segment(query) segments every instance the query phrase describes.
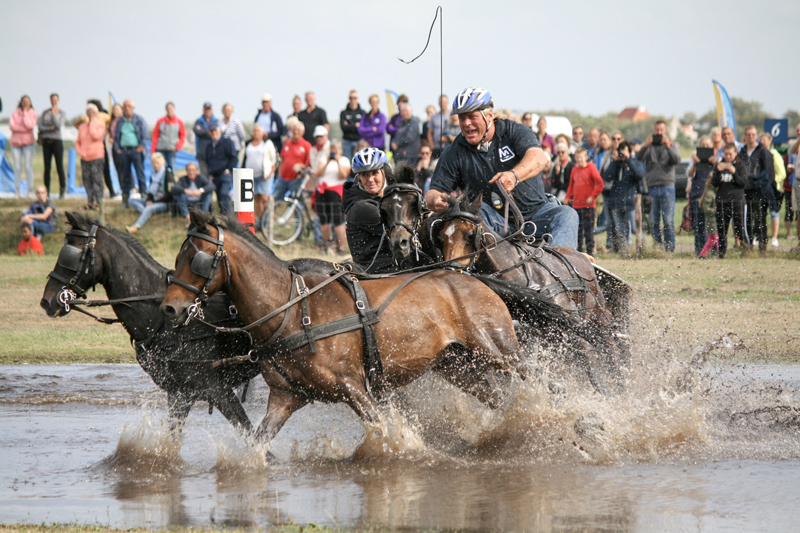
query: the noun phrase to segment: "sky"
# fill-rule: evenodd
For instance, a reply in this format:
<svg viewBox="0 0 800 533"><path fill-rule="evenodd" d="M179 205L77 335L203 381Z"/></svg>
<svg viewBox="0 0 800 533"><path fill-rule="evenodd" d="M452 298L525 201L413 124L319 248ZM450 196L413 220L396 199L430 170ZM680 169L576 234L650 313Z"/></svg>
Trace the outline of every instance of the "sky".
<svg viewBox="0 0 800 533"><path fill-rule="evenodd" d="M384 89L408 94L416 115L424 115L424 106L436 102L442 75L445 94L452 96L466 86L481 86L492 92L496 107L523 110L575 109L585 114L599 115L642 104L653 114L681 116L686 110L702 114L714 106L712 78L721 82L731 96L763 102L765 109L779 117L788 109L800 109L800 70L796 56L800 46L800 1L707 0L652 2L614 0L528 1L442 1L406 0L398 2L355 0L319 1L179 1L2 0L0 40L0 117L8 117L22 94L29 94L38 112L49 107L48 94L58 92L69 117L80 113L88 97L107 101L108 90L119 100L130 98L151 126L163 113L165 102L174 101L178 115L192 122L200 115L203 101L211 101L218 115L222 104L230 101L243 121L252 121L264 92L273 94L273 108L285 117L291 111L291 97L312 89L332 122L337 119L351 89L359 90L363 108L370 93L379 93L385 110ZM409 66L396 58L411 59L422 51L437 5L443 5L443 67L441 71L438 22L426 54Z"/></svg>

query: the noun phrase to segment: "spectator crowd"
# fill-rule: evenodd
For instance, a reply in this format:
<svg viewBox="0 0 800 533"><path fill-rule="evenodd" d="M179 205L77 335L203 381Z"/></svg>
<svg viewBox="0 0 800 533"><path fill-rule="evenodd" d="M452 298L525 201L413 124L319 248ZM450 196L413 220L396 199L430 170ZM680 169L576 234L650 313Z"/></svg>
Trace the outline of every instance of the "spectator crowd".
<svg viewBox="0 0 800 533"><path fill-rule="evenodd" d="M141 214L127 230L134 234L155 214L172 212L188 221L191 206L211 211L215 195L219 212L230 212L233 168L251 168L255 179L255 214L258 221L272 198L303 193L314 205L315 241L333 254L347 254L342 198L343 185L352 178L350 161L356 151L369 146L392 152L393 160L415 168L418 186L426 192L440 156L462 132L456 115L451 116L448 97L441 94L437 107L427 105L425 119L419 120L406 94L397 97L397 113L389 118L380 111L378 94L367 97L367 109L362 108L358 92L353 90L338 117L343 139L331 139L327 111L317 105L314 91L292 98L292 112L284 118L273 108L272 95L263 93L249 138L231 103L222 104L220 117L208 101L192 125L197 163L188 163L181 178L175 176L176 155L186 145L187 130L172 101L165 104L165 115L155 123L152 133L130 98L106 111L99 100L89 100L82 115L72 123L78 130L75 148L80 160L88 210L98 210L106 187L111 198L121 193L122 204ZM542 116L534 128L530 112L518 117L507 111L497 111L496 118L516 120L533 130L550 161L543 178L546 192L578 211L578 249L589 254L606 251L628 255L633 245L641 253L648 231L655 246L669 253L675 250L676 169L682 158L663 121L656 122L652 133L644 139L626 140L620 131L610 131L573 125L571 137L562 133L552 137ZM694 253L701 259L713 254L723 259L731 246L765 252L769 246L777 247L782 205L787 238L792 238L793 221L797 220L795 236L800 235L800 185L794 177L800 141L794 141L783 156L772 144L772 136L748 125L740 142L731 127L712 129L710 135L701 137L688 168L686 221L694 231ZM34 143L41 144L44 161L44 184L35 189L36 201L23 216L19 253L41 253L40 236L56 229L56 206L50 196L52 160L59 179L58 197L63 200L66 190L61 129L67 119L57 94L50 95L50 107L38 116L28 96L23 96L10 119L11 145L16 191L19 198L23 173L32 192ZM109 165L116 167L121 191L114 191ZM143 163L149 155L153 171L148 183ZM596 235L606 232L604 246L596 245ZM734 243L728 245L728 226L733 226Z"/></svg>

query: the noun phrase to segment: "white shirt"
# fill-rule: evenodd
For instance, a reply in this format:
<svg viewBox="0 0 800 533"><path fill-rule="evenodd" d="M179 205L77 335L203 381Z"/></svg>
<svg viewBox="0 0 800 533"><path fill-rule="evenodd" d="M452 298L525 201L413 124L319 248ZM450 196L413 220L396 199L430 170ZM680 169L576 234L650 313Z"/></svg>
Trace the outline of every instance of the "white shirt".
<svg viewBox="0 0 800 533"><path fill-rule="evenodd" d="M345 173L345 178L340 178L340 169L345 168L349 169L350 167L348 159L344 157L338 157L338 165L336 161L331 161L326 165L324 175L320 178L320 182L325 184L328 187L334 187L346 183L349 172Z"/></svg>
<svg viewBox="0 0 800 533"><path fill-rule="evenodd" d="M256 146L252 143L248 144L246 150L246 163L245 167L248 168L253 169L253 173L254 177L263 177L264 173L264 150L266 145L265 141Z"/></svg>

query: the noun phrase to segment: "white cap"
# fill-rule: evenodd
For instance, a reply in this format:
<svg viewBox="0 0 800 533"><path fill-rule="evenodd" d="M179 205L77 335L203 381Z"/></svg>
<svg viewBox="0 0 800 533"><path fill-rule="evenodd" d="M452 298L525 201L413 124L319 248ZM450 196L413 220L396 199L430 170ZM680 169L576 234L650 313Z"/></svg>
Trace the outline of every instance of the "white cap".
<svg viewBox="0 0 800 533"><path fill-rule="evenodd" d="M267 101L271 101L272 99L272 98L271 94L267 93L264 93L262 96L262 102Z"/></svg>
<svg viewBox="0 0 800 533"><path fill-rule="evenodd" d="M328 135L328 131L326 127L323 125L317 125L314 130L313 135L315 137L323 136Z"/></svg>

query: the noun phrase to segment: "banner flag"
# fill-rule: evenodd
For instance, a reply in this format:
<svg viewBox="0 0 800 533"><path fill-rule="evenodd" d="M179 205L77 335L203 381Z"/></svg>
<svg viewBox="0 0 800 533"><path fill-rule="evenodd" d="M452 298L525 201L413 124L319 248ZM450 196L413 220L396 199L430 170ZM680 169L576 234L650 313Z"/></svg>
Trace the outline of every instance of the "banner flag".
<svg viewBox="0 0 800 533"><path fill-rule="evenodd" d="M387 118L390 118L398 113L396 102L399 95L394 91L387 89L385 89L387 104Z"/></svg>
<svg viewBox="0 0 800 533"><path fill-rule="evenodd" d="M735 136L738 137L737 135L735 118L731 101L726 90L720 83L715 80L712 80L714 90L718 120L718 124L720 128L728 127L732 128Z"/></svg>

